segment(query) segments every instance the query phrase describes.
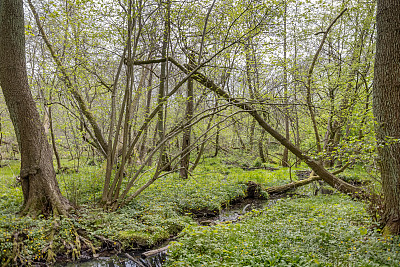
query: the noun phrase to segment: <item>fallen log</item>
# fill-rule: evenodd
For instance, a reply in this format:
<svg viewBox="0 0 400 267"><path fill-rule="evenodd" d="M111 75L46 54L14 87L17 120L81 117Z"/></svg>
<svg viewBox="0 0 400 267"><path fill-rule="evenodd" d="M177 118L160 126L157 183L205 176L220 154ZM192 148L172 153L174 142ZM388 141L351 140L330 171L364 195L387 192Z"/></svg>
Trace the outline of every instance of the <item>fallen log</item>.
<svg viewBox="0 0 400 267"><path fill-rule="evenodd" d="M166 251L168 249L169 245L167 245L167 246L153 250L148 251L141 254L141 257L144 258L150 257L162 252Z"/></svg>
<svg viewBox="0 0 400 267"><path fill-rule="evenodd" d="M294 189L308 184L314 181L323 180L318 176L312 176L308 178L303 180L293 182L285 185L272 187L266 188L265 191L269 194L273 194L284 193L292 189Z"/></svg>
<svg viewBox="0 0 400 267"><path fill-rule="evenodd" d="M354 186L342 180L324 168L324 166L317 160L308 155L283 136L279 132L266 122L259 112L250 104L241 101L230 95L205 75L197 71L196 70L192 78L224 99L228 102L237 107L248 112L258 123L258 124L276 140L309 166L313 170L315 174L322 178L328 184L341 192L358 199L370 200L374 198L374 194L363 188ZM187 74L191 72L194 66L184 66L180 64L174 59L169 57L170 62Z"/></svg>

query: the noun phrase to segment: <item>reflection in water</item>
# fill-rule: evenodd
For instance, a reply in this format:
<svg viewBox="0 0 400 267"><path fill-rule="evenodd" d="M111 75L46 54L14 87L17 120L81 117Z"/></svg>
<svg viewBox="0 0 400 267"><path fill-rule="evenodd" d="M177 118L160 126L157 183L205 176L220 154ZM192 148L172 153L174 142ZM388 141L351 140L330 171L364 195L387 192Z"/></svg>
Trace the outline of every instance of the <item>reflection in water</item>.
<svg viewBox="0 0 400 267"><path fill-rule="evenodd" d="M134 256L132 260L127 258L123 255L119 256L106 257L102 257L85 262L70 263L63 265L59 265L57 266L76 267L161 267L165 261L167 256L165 251L148 258L143 259L138 256Z"/></svg>

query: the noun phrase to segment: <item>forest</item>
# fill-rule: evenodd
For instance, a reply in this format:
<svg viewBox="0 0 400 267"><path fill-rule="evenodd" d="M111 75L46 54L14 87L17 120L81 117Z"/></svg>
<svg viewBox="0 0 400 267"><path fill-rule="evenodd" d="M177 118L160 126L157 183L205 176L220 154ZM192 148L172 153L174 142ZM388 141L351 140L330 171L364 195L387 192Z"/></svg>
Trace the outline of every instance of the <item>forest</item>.
<svg viewBox="0 0 400 267"><path fill-rule="evenodd" d="M197 0L0 0L0 205L0 266L381 266L400 266L400 2L396 0Z"/></svg>

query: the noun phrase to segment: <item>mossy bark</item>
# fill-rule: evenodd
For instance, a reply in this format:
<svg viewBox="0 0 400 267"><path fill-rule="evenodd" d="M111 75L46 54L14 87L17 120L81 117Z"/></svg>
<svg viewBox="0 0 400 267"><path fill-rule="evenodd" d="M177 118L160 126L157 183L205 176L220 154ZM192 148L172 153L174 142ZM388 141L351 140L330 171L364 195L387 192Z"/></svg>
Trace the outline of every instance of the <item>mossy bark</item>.
<svg viewBox="0 0 400 267"><path fill-rule="evenodd" d="M376 132L378 147L379 164L380 168L384 198L384 209L383 222L385 226L384 231L386 235L392 234L396 235L400 234L400 141L400 97L400 29L400 2L397 0L377 0L377 37L374 74L373 105L375 118L377 123Z"/></svg>
<svg viewBox="0 0 400 267"><path fill-rule="evenodd" d="M1 0L0 5L0 80L3 93L12 121L18 141L21 153L21 171L20 173L24 202L22 210L22 214L30 214L34 216L42 213L49 214L49 213L67 215L68 210L72 208L68 201L62 196L58 186L52 160L52 153L33 98L28 83L25 58L25 48L23 0Z"/></svg>

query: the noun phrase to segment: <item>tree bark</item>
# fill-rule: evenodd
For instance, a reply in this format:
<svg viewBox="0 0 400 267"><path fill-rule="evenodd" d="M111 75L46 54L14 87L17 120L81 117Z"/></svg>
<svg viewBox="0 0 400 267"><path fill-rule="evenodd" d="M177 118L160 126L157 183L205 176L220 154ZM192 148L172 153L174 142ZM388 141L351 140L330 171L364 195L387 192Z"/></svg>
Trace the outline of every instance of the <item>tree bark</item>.
<svg viewBox="0 0 400 267"><path fill-rule="evenodd" d="M377 122L376 133L378 145L378 151L379 161L385 205L383 219L384 227L384 234L400 234L400 145L399 141L400 135L400 63L400 2L396 0L377 0L377 13L376 17L377 25L377 35L374 76L373 106L375 118Z"/></svg>
<svg viewBox="0 0 400 267"><path fill-rule="evenodd" d="M291 183L280 186L270 187L265 189L265 191L269 194L281 194L286 192L308 184L314 181L317 181L322 179L318 176L312 176L308 178L303 180L291 182Z"/></svg>
<svg viewBox="0 0 400 267"><path fill-rule="evenodd" d="M258 146L259 150L259 155L262 163L266 163L266 158L264 153L263 144L264 131L262 128L261 132L261 136L259 140Z"/></svg>
<svg viewBox="0 0 400 267"><path fill-rule="evenodd" d="M151 102L152 96L152 91L153 69L153 65L151 65L150 68L150 72L148 82L148 88L146 102L145 111L145 115L146 119L149 115L150 113ZM144 130L142 141L140 149L139 157L141 162L143 162L145 157L146 152L147 153L146 143L147 141L148 129L147 126Z"/></svg>
<svg viewBox="0 0 400 267"><path fill-rule="evenodd" d="M288 81L287 60L287 4L285 0L284 17L283 15L284 23L283 49L284 61L284 95L284 117L285 133L285 137L288 141L290 138L289 119L288 98ZM289 155L288 150L285 146L284 148L281 163L282 167L288 167L290 166L289 161Z"/></svg>
<svg viewBox="0 0 400 267"><path fill-rule="evenodd" d="M164 115L166 103L164 103L163 99L165 95L167 78L167 71L168 67L167 65L168 61L162 61L160 68L160 82L158 96L158 103L161 107L158 113L158 122L157 126L159 138L159 143L163 140L165 135L165 131L164 127L165 121ZM165 6L164 29L162 44L162 58L167 58L170 29L170 13L171 1L169 0L164 4ZM165 146L163 146L160 151L162 158L162 163L168 163L168 156L166 152ZM167 168L167 172L171 169Z"/></svg>
<svg viewBox="0 0 400 267"><path fill-rule="evenodd" d="M53 213L55 215L67 215L68 211L71 207L68 201L61 195L52 162L52 153L45 134L43 126L28 84L28 79L26 70L25 51L24 21L23 0L1 0L0 5L0 80L4 97L7 105L18 141L21 153L21 169L20 173L24 202L21 213L35 216L42 213L47 214Z"/></svg>
<svg viewBox="0 0 400 267"><path fill-rule="evenodd" d="M56 144L55 136L54 131L52 113L52 108L51 105L48 109L49 114L50 132L52 144L53 152L56 158L57 165L57 169L59 172L62 168L61 161Z"/></svg>
<svg viewBox="0 0 400 267"><path fill-rule="evenodd" d="M193 106L194 105L193 98L193 79L189 78L187 82L187 96L185 120L189 123L189 122L193 116L193 111L194 113ZM190 150L186 153L182 154L181 161L180 176L183 180L188 178L188 174L190 159ZM184 151L190 146L191 128L191 127L192 126L188 125L184 128L183 132L182 151ZM189 64L192 64L193 62L192 58L189 59Z"/></svg>

